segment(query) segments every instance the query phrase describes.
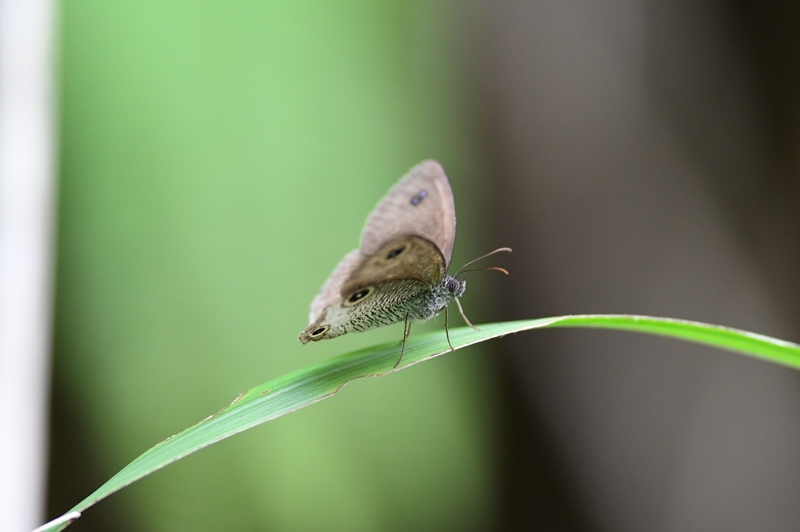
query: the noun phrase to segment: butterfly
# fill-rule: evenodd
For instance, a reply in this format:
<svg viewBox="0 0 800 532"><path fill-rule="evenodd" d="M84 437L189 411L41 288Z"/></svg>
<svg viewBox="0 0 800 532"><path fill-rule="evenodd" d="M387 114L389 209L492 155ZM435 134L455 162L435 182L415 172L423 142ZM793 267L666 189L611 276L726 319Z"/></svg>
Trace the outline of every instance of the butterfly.
<svg viewBox="0 0 800 532"><path fill-rule="evenodd" d="M455 240L456 219L453 194L445 172L437 161L427 160L414 167L393 186L368 217L362 233L360 247L343 258L311 303L309 324L298 338L303 344L339 336L350 332L363 331L404 321L405 325L401 353L395 368L402 360L412 320L426 321L445 310L445 329L450 348L447 307L450 302L455 301L465 322L474 327L465 316L459 300L466 290L466 280L458 278L469 264L495 253L512 249L500 248L468 263L453 275L447 275ZM494 270L509 274L504 268L490 267L483 270Z"/></svg>

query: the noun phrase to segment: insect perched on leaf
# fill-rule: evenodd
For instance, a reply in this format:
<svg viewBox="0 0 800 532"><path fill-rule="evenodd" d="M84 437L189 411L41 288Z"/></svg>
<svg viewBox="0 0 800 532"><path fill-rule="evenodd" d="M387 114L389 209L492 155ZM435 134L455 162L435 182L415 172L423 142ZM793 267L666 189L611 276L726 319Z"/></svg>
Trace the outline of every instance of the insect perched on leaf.
<svg viewBox="0 0 800 532"><path fill-rule="evenodd" d="M447 274L454 246L456 221L453 195L446 174L439 163L429 160L418 164L392 188L369 215L362 233L360 247L346 255L335 269L311 304L309 325L298 337L303 344L339 336L350 332L367 330L404 321L405 325L401 353L395 368L402 360L412 320L426 321L445 309L445 328L449 344L447 305L454 300L466 324L473 326L464 314L459 300L466 288L466 281L458 276L467 273L464 267L492 254L512 249L500 248L470 262L451 276ZM482 270L493 270L508 274L504 268L489 267Z"/></svg>

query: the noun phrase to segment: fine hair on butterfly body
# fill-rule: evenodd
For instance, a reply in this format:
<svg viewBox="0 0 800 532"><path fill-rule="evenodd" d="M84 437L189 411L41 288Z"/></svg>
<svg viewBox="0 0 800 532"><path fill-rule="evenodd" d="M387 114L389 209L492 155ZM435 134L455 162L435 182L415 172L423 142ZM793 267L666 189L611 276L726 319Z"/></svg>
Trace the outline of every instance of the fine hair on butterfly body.
<svg viewBox="0 0 800 532"><path fill-rule="evenodd" d="M426 321L445 310L445 329L449 343L447 305L455 300L466 323L472 325L463 313L459 300L466 288L466 280L457 278L468 271L493 270L508 274L498 266L465 271L463 266L455 275L447 275L455 239L455 209L453 195L446 175L439 162L427 160L414 167L393 186L368 217L361 236L360 248L349 253L342 259L311 304L308 327L298 336L302 344L332 338L351 332L359 332L404 321L405 325L401 353L395 368L402 360L412 320ZM497 252L512 250L508 248L500 248L466 264L467 265Z"/></svg>

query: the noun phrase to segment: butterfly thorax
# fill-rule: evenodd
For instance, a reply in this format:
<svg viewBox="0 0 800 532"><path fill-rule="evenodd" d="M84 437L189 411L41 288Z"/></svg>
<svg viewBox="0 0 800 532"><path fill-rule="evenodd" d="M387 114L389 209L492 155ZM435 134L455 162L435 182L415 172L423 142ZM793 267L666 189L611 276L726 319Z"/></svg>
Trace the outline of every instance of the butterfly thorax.
<svg viewBox="0 0 800 532"><path fill-rule="evenodd" d="M415 301L413 306L409 310L409 315L413 318L422 321L428 320L438 314L453 300L460 297L464 294L466 287L466 281L458 279L452 276L447 276L431 290L421 295L421 297Z"/></svg>

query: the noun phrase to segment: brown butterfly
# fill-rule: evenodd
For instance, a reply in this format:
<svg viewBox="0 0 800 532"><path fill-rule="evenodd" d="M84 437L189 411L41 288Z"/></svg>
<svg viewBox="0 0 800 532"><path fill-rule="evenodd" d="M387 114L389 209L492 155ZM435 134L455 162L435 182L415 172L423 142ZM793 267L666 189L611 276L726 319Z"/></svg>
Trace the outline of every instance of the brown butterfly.
<svg viewBox="0 0 800 532"><path fill-rule="evenodd" d="M395 367L401 362L412 320L426 321L445 309L445 328L449 344L447 304L455 300L466 323L472 325L463 313L459 300L466 288L466 281L457 277L464 272L463 267L454 276L447 275L455 239L456 221L454 199L446 174L439 163L428 159L416 166L396 184L378 204L368 218L361 237L361 246L343 258L312 302L308 326L298 337L303 344L339 336L350 332L367 330L404 321L405 325L401 354ZM500 248L465 265L466 266L491 254L512 249ZM498 266L483 269L509 273Z"/></svg>

